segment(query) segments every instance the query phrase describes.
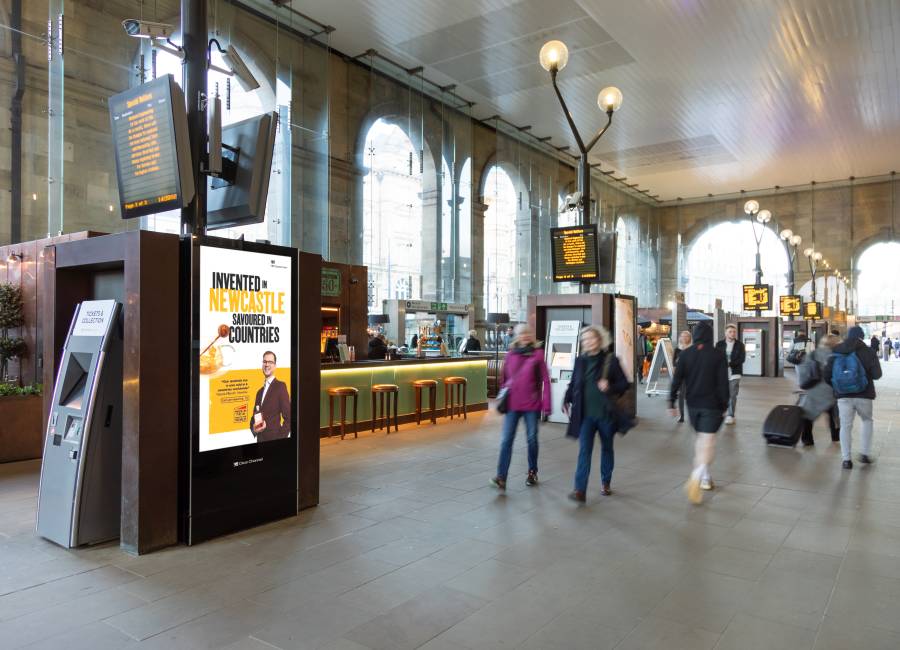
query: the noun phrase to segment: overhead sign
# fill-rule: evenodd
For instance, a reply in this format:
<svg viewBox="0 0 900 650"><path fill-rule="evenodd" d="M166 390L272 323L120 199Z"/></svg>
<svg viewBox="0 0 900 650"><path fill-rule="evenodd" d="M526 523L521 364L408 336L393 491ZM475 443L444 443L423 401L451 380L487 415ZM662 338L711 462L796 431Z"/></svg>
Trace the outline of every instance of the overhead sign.
<svg viewBox="0 0 900 650"><path fill-rule="evenodd" d="M798 295L782 295L779 299L779 311L781 316L800 316L802 312L802 297Z"/></svg>
<svg viewBox="0 0 900 650"><path fill-rule="evenodd" d="M595 224L588 225L556 228L551 228L551 251L554 282L597 282L599 278L599 271L597 229Z"/></svg>
<svg viewBox="0 0 900 650"><path fill-rule="evenodd" d="M199 452L289 438L293 429L291 395L294 388L291 384L292 259L287 256L207 246L200 246L200 332L201 348L199 362L200 389L199 404Z"/></svg>
<svg viewBox="0 0 900 650"><path fill-rule="evenodd" d="M341 273L340 269L326 267L322 267L321 272L321 295L324 297L339 297L341 294Z"/></svg>
<svg viewBox="0 0 900 650"><path fill-rule="evenodd" d="M805 302L803 305L803 315L805 320L817 320L822 319L823 315L822 304L821 302Z"/></svg>
<svg viewBox="0 0 900 650"><path fill-rule="evenodd" d="M184 96L172 75L165 75L152 81L113 96L108 101L116 164L121 214L123 218L132 218L183 207L193 199L195 191L188 139L188 132Z"/></svg>
<svg viewBox="0 0 900 650"><path fill-rule="evenodd" d="M754 311L758 310L762 311L771 310L772 306L772 285L743 285L743 307L744 311Z"/></svg>
<svg viewBox="0 0 900 650"><path fill-rule="evenodd" d="M406 312L447 313L464 315L469 313L470 305L466 304L441 302L433 302L417 300L405 301Z"/></svg>

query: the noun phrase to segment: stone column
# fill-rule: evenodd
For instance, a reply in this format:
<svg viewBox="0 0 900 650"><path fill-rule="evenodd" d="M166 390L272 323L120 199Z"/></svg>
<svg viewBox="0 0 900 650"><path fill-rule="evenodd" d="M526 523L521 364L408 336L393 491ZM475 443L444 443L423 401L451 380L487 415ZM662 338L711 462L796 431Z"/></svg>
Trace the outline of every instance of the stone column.
<svg viewBox="0 0 900 650"><path fill-rule="evenodd" d="M486 318L486 311L484 307L484 283L485 279L484 256L484 223L485 213L488 208L487 204L483 202L483 197L479 197L480 200L474 200L471 208L472 220L472 235L471 246L472 262L471 266L472 290L472 301L476 322L483 322Z"/></svg>

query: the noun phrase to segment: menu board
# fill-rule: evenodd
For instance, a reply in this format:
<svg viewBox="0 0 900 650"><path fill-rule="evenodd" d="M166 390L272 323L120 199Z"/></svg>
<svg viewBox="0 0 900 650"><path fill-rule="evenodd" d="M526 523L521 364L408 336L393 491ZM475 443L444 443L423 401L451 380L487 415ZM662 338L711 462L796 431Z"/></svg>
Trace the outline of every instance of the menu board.
<svg viewBox="0 0 900 650"><path fill-rule="evenodd" d="M583 281L594 282L598 280L599 272L596 224L589 225L551 228L551 245L553 276L554 282L574 282Z"/></svg>
<svg viewBox="0 0 900 650"><path fill-rule="evenodd" d="M803 315L805 320L817 320L822 319L822 302L805 302L803 305Z"/></svg>
<svg viewBox="0 0 900 650"><path fill-rule="evenodd" d="M772 285L743 285L743 307L744 311L754 311L758 310L765 311L772 309L772 303L771 299L772 293Z"/></svg>
<svg viewBox="0 0 900 650"><path fill-rule="evenodd" d="M798 295L781 295L779 301L779 311L781 316L800 316L802 309L802 297Z"/></svg>
<svg viewBox="0 0 900 650"><path fill-rule="evenodd" d="M172 75L166 75L116 95L108 99L116 162L121 213L123 218L132 218L183 207L190 202L194 194L193 172L191 168L184 97Z"/></svg>

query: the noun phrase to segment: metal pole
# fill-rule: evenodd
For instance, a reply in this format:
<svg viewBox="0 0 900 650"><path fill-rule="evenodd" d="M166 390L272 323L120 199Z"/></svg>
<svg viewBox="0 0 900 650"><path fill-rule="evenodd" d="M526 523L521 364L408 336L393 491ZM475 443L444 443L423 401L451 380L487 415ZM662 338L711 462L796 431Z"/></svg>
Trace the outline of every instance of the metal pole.
<svg viewBox="0 0 900 650"><path fill-rule="evenodd" d="M207 95L207 51L208 47L207 0L181 0L181 21L183 32L184 61L182 70L188 123L190 150L195 184L195 196L191 203L182 210L182 230L183 234L206 235L206 178L202 171L206 167L207 121L206 109Z"/></svg>
<svg viewBox="0 0 900 650"><path fill-rule="evenodd" d="M15 75L14 90L12 97L10 111L11 143L11 183L10 243L18 243L22 241L22 145L23 141L22 124L22 114L23 98L26 87L25 68L25 58L22 48L22 0L13 0L11 11L11 49L14 62Z"/></svg>

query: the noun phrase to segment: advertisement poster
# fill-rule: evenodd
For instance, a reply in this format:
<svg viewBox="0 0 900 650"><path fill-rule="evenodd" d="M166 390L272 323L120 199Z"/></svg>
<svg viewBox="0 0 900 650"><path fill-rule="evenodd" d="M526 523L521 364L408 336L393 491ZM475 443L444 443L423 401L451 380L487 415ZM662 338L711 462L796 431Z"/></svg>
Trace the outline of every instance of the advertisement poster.
<svg viewBox="0 0 900 650"><path fill-rule="evenodd" d="M629 299L615 298L615 351L625 375L631 383L635 380L635 325L634 302Z"/></svg>
<svg viewBox="0 0 900 650"><path fill-rule="evenodd" d="M200 269L199 448L200 452L287 438L291 435L291 303L291 257L213 247L200 246Z"/></svg>

